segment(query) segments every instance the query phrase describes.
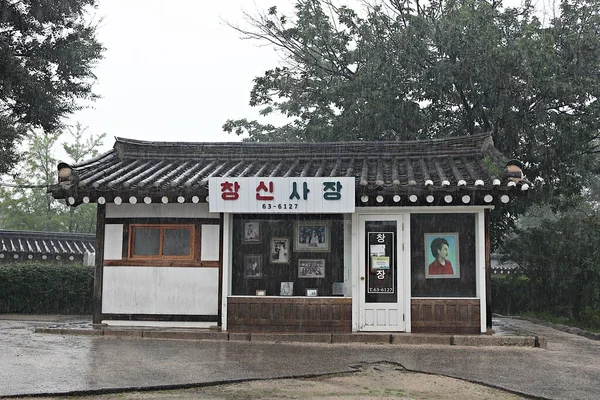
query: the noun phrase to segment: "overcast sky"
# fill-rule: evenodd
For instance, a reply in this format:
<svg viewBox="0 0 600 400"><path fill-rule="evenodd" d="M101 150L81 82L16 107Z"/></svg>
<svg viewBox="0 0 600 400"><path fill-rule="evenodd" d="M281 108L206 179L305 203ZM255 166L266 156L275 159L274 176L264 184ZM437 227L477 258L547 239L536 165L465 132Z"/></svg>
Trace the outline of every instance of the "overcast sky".
<svg viewBox="0 0 600 400"><path fill-rule="evenodd" d="M258 42L239 39L240 35L221 20L244 24L243 12L267 8L282 0L224 0L219 2L194 0L100 0L94 19L104 18L99 24L98 37L105 47L104 59L95 68L97 79L94 91L101 96L90 108L77 112L68 119L69 125L78 122L89 127L89 133L107 133L106 148L112 147L115 136L156 141L240 141L236 135L223 132L221 126L228 118L257 117L259 113L248 105L252 79L277 65L278 57L273 48L263 47Z"/></svg>
<svg viewBox="0 0 600 400"><path fill-rule="evenodd" d="M94 16L95 22L102 18L99 25L98 38L106 48L103 59L96 67L97 82L94 91L101 96L90 108L77 112L68 119L67 123L79 122L89 127L88 133L107 133L106 150L112 147L115 136L156 141L239 141L239 137L222 131L221 126L229 118L258 118L258 111L248 105L253 78L278 65L279 59L274 49L254 41L242 40L239 34L224 23L223 19L235 24L244 24L243 11L254 12L278 4L279 8L291 9L291 0L223 0L219 1L197 0L99 0L99 7ZM519 0L507 0L511 5Z"/></svg>

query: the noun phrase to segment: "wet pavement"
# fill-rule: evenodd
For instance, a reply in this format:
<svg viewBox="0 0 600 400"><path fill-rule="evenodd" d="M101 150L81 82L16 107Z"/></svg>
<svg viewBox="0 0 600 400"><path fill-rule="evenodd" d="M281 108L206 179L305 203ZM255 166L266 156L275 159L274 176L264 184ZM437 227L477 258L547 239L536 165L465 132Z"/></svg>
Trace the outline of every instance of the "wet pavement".
<svg viewBox="0 0 600 400"><path fill-rule="evenodd" d="M86 319L61 321L31 321L7 320L0 316L0 396L108 391L145 388L174 388L257 379L310 376L354 371L357 365L376 362L397 363L410 370L454 377L540 398L565 399L595 399L600 392L600 342L523 320L499 317L495 322L500 336L526 333L545 336L548 340L547 349L524 347L421 345L392 345L279 343L217 340L174 340L112 336L83 336L34 333L35 327L46 327L72 324L81 327L88 323Z"/></svg>

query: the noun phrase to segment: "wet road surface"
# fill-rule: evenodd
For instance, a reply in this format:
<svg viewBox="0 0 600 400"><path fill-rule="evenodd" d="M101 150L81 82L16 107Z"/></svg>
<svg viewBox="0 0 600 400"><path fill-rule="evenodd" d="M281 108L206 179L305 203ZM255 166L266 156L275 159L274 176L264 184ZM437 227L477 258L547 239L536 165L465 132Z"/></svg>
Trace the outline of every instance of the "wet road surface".
<svg viewBox="0 0 600 400"><path fill-rule="evenodd" d="M127 338L37 334L33 332L35 326L48 326L52 323L28 321L0 320L0 396L81 392L111 389L128 389L149 387L166 388L215 382L229 382L243 380L306 376L353 371L353 365L383 361L397 363L410 370L455 377L537 397L559 399L597 399L600 392L600 342L521 320L503 318L500 322L516 329L546 336L548 340L548 349L528 348L446 346L375 345L287 344L217 341L162 340Z"/></svg>

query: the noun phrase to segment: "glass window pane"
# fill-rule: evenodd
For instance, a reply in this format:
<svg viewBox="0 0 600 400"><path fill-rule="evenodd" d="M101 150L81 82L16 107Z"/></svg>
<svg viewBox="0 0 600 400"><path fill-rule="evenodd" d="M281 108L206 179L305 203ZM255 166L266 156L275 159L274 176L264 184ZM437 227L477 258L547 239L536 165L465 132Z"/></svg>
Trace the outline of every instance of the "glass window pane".
<svg viewBox="0 0 600 400"><path fill-rule="evenodd" d="M163 252L164 256L190 256L190 242L191 240L190 229L187 228L183 229L164 229Z"/></svg>
<svg viewBox="0 0 600 400"><path fill-rule="evenodd" d="M133 255L138 256L152 256L159 255L160 243L160 230L156 228L152 228L134 227L134 242Z"/></svg>

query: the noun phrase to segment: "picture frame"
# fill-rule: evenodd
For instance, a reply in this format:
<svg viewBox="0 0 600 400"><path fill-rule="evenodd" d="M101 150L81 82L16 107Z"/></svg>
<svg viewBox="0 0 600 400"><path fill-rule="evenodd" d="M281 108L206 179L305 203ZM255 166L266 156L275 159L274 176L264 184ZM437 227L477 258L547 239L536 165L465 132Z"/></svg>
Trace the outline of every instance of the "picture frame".
<svg viewBox="0 0 600 400"><path fill-rule="evenodd" d="M447 232L443 233L424 233L424 249L425 258L424 262L425 274L426 279L460 278L459 236L458 232Z"/></svg>
<svg viewBox="0 0 600 400"><path fill-rule="evenodd" d="M271 263L276 264L289 264L290 255L289 238L275 237L277 238L271 238L270 245L270 249L269 258Z"/></svg>
<svg viewBox="0 0 600 400"><path fill-rule="evenodd" d="M294 251L299 252L326 252L330 251L331 234L329 221L297 221L294 232Z"/></svg>
<svg viewBox="0 0 600 400"><path fill-rule="evenodd" d="M325 259L298 259L298 278L325 278Z"/></svg>
<svg viewBox="0 0 600 400"><path fill-rule="evenodd" d="M281 282L280 287L280 296L293 296L293 290L294 282L288 281L290 282Z"/></svg>
<svg viewBox="0 0 600 400"><path fill-rule="evenodd" d="M260 221L246 221L243 223L242 242L248 244L255 244L261 242L260 225Z"/></svg>
<svg viewBox="0 0 600 400"><path fill-rule="evenodd" d="M318 295L318 289L314 288L309 288L311 289L306 289L306 296L309 297L317 297Z"/></svg>
<svg viewBox="0 0 600 400"><path fill-rule="evenodd" d="M244 279L260 279L263 277L262 270L262 255L250 254L252 255L244 255Z"/></svg>
<svg viewBox="0 0 600 400"><path fill-rule="evenodd" d="M255 295L258 296L266 296L266 290L264 289L258 289L255 291Z"/></svg>

